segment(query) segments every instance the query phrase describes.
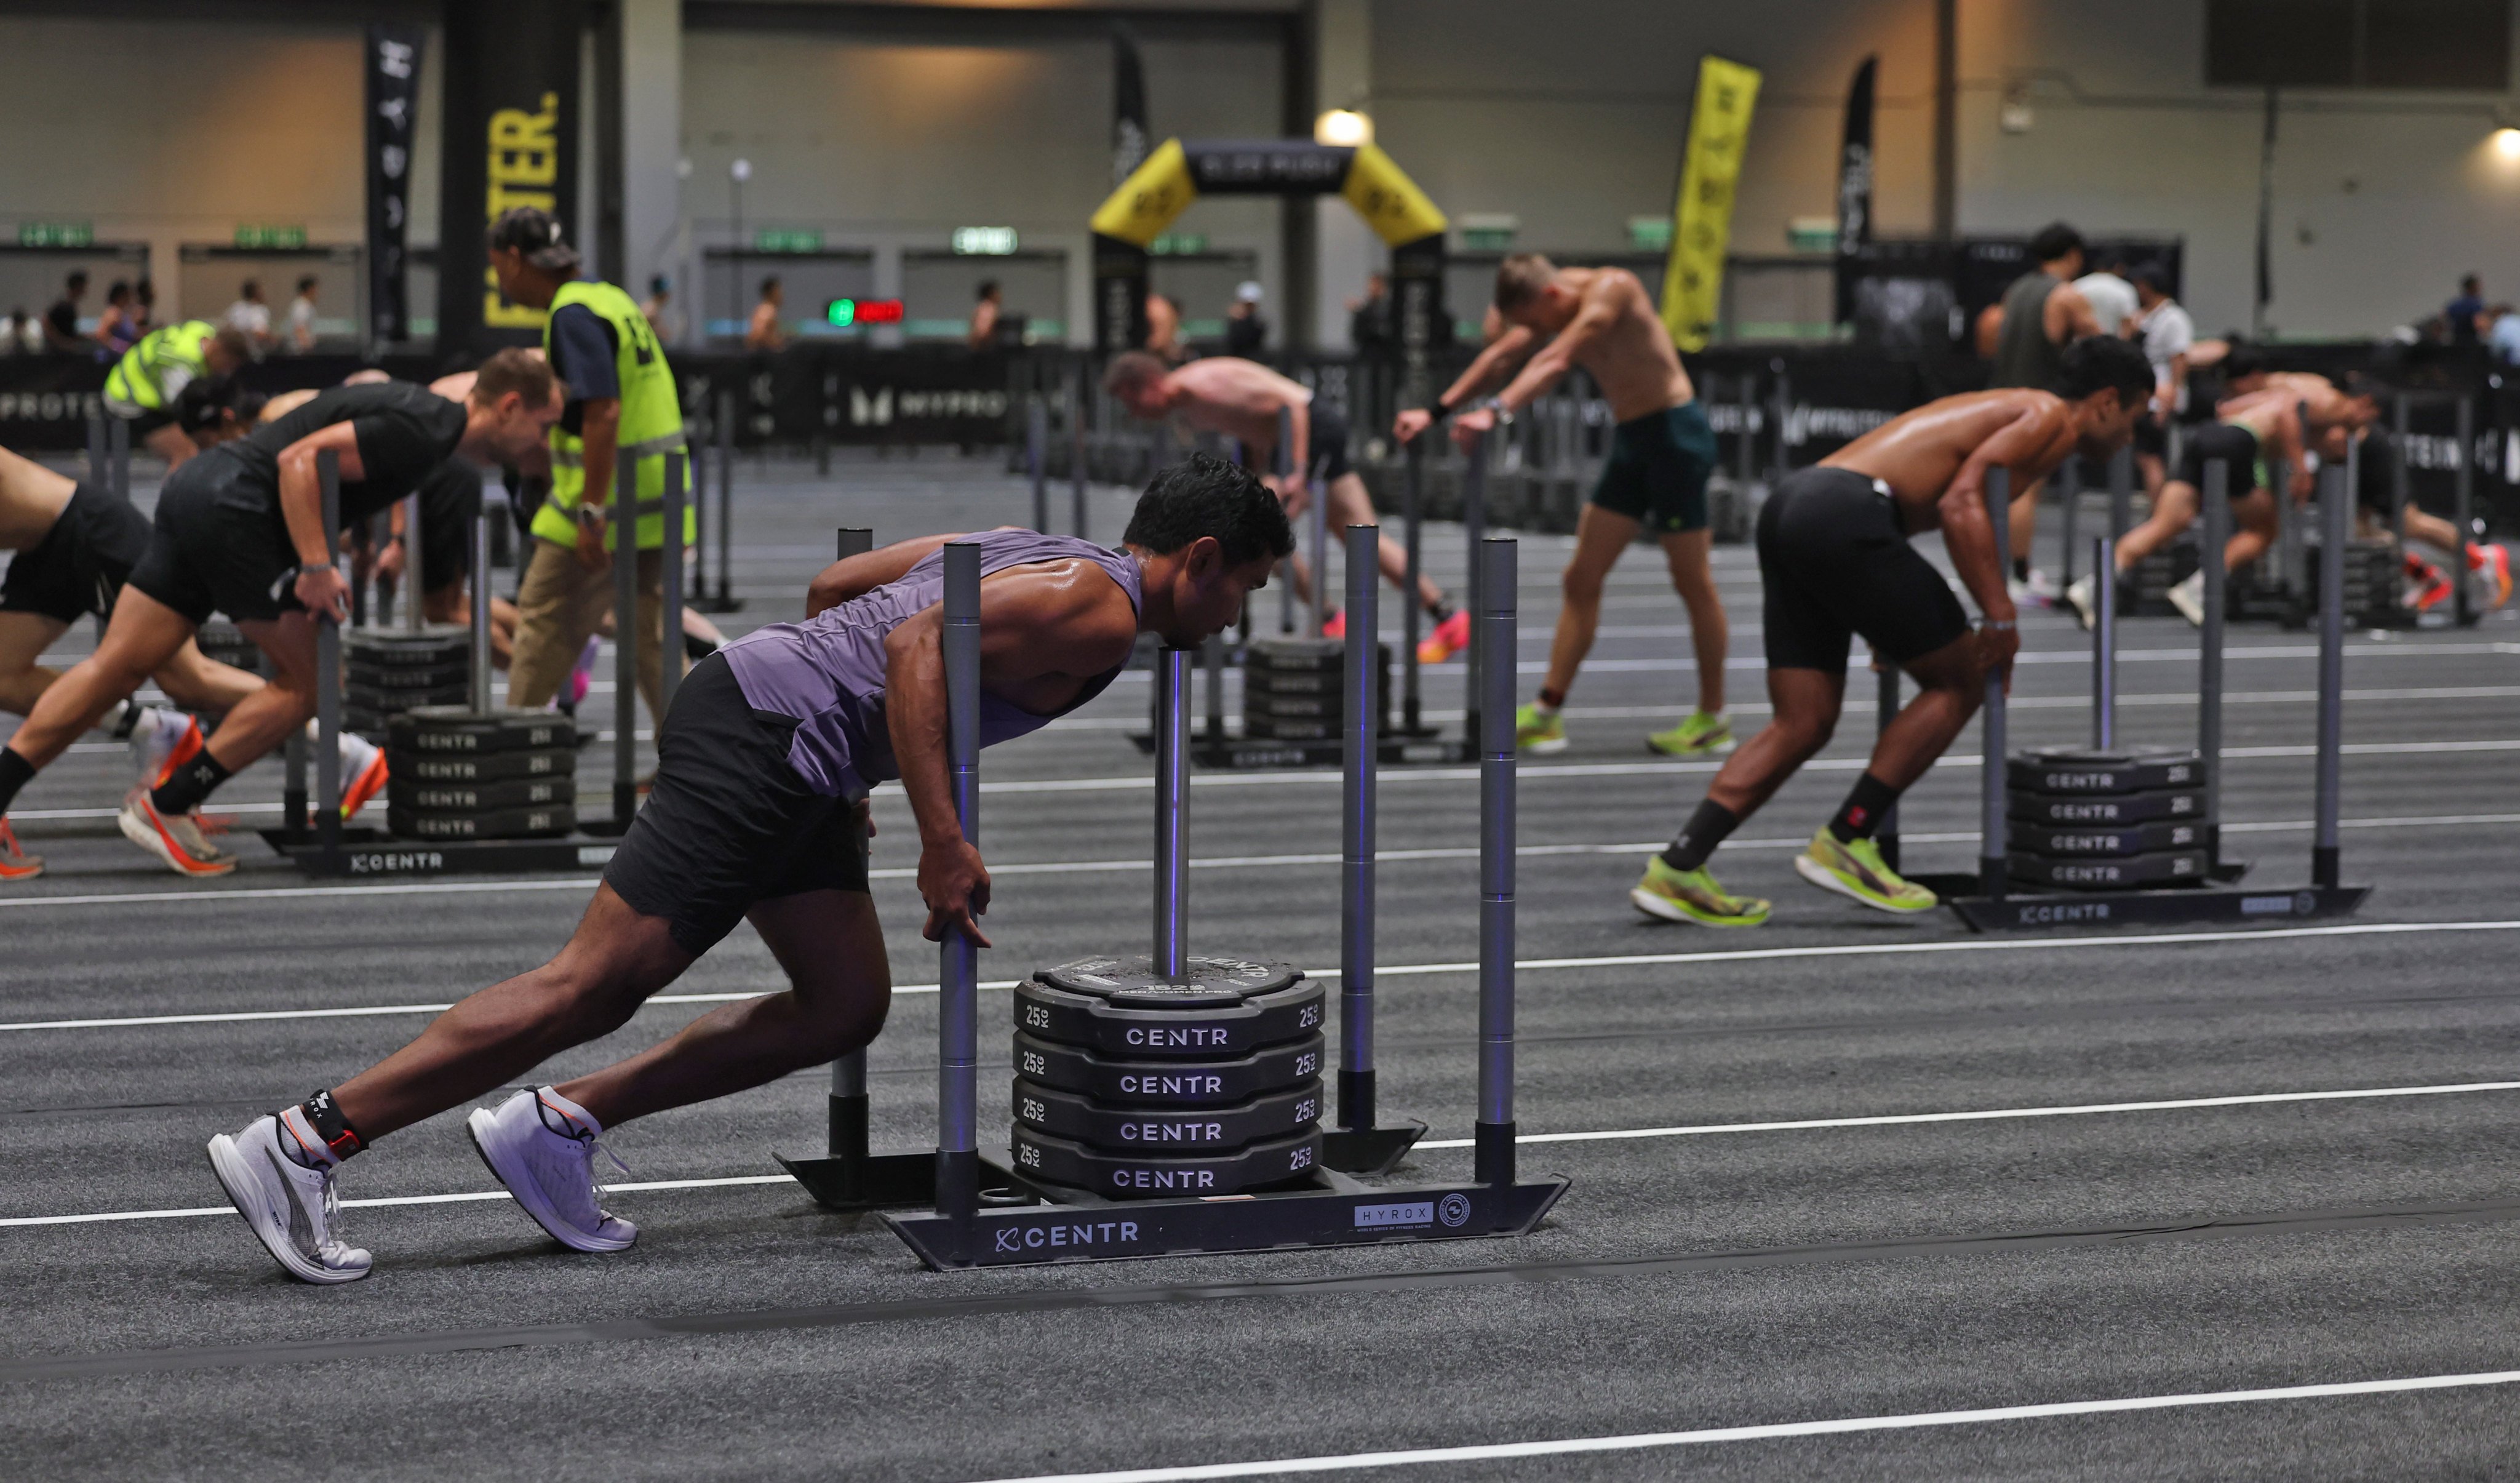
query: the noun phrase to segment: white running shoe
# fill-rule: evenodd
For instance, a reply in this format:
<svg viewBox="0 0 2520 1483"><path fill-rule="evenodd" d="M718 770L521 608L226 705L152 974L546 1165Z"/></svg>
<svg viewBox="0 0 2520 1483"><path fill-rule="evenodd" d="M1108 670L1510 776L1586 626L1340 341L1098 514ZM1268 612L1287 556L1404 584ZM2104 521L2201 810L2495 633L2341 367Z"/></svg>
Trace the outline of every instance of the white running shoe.
<svg viewBox="0 0 2520 1483"><path fill-rule="evenodd" d="M210 844L196 815L164 815L154 805L149 787L135 787L125 797L117 821L122 832L179 874L193 877L229 874L237 868L239 858Z"/></svg>
<svg viewBox="0 0 2520 1483"><path fill-rule="evenodd" d="M550 1087L517 1093L494 1109L474 1109L466 1127L481 1159L523 1208L551 1236L577 1251L601 1253L624 1250L636 1240L637 1227L602 1209L590 1168L601 1129L580 1110L569 1109ZM630 1171L607 1150L606 1155L625 1174Z"/></svg>
<svg viewBox="0 0 2520 1483"><path fill-rule="evenodd" d="M2171 588L2167 595L2173 605L2192 626L2201 627L2204 615L2204 593L2205 571L2201 568L2187 579Z"/></svg>
<svg viewBox="0 0 2520 1483"><path fill-rule="evenodd" d="M340 816L345 823L354 819L363 807L384 788L388 780L388 764L383 750L356 733L345 731L338 734L338 748L340 760Z"/></svg>
<svg viewBox="0 0 2520 1483"><path fill-rule="evenodd" d="M266 1113L235 1136L219 1135L208 1141L207 1153L211 1168L242 1217L277 1262L292 1276L312 1284L340 1284L366 1278L373 1266L370 1251L345 1244L331 1228L338 1213L334 1169L307 1169L282 1150L279 1118Z"/></svg>
<svg viewBox="0 0 2520 1483"><path fill-rule="evenodd" d="M189 759L201 750L202 740L198 721L190 714L167 707L152 706L141 710L128 740L139 784L153 787L163 781L172 762Z"/></svg>
<svg viewBox="0 0 2520 1483"><path fill-rule="evenodd" d="M2088 631L2096 624L2096 585L2092 576L2087 574L2078 578L2066 589L2065 598L2078 616L2081 626Z"/></svg>

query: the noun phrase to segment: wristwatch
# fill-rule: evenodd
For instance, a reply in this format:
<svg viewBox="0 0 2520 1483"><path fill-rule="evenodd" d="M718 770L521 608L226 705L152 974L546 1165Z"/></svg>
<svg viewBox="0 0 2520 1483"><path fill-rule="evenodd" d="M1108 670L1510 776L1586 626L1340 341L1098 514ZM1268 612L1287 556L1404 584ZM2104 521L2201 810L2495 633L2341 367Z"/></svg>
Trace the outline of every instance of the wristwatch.
<svg viewBox="0 0 2520 1483"><path fill-rule="evenodd" d="M601 529L608 518L607 507L581 504L574 508L574 517L581 529Z"/></svg>
<svg viewBox="0 0 2520 1483"><path fill-rule="evenodd" d="M1497 426L1501 427L1510 426L1514 420L1514 413L1504 405L1500 396L1491 396L1484 399L1478 404L1481 409L1490 411L1493 415Z"/></svg>

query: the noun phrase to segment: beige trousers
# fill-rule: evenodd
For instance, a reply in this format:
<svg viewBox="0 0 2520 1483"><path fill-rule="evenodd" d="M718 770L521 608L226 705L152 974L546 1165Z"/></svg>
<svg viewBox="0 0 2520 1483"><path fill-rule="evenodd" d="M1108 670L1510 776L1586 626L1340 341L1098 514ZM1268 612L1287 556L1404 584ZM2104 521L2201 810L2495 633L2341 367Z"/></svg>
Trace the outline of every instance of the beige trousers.
<svg viewBox="0 0 2520 1483"><path fill-rule="evenodd" d="M518 599L518 616L510 674L509 706L534 710L548 705L559 693L588 638L596 633L614 601L614 574L609 562L595 571L581 565L572 549L536 537ZM658 642L662 615L661 553L656 550L637 551L637 684L652 719L662 722ZM680 642L671 647L675 663L682 664Z"/></svg>

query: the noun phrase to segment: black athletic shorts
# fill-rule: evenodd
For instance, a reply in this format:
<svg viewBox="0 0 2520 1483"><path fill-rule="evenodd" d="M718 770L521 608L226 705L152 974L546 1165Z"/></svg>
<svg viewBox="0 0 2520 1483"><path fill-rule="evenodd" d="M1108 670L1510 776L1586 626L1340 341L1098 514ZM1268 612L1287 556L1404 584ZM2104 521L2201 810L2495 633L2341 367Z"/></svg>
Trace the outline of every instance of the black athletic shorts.
<svg viewBox="0 0 2520 1483"><path fill-rule="evenodd" d="M42 542L14 556L0 586L0 611L33 612L68 624L84 613L109 618L114 599L151 543L151 522L125 502L80 483Z"/></svg>
<svg viewBox="0 0 2520 1483"><path fill-rule="evenodd" d="M865 841L853 804L815 792L788 764L794 719L751 708L724 656L712 654L696 665L677 690L657 741L658 761L652 789L605 871L605 879L639 915L667 919L674 942L698 957L736 927L754 903L814 890L867 891Z"/></svg>
<svg viewBox="0 0 2520 1483"><path fill-rule="evenodd" d="M2172 477L2200 491L2204 489L2206 465L2217 460L2227 463L2227 497L2237 500L2266 485L2268 476L2262 463L2259 439L2246 427L2223 423L2199 425L2187 430L2178 469Z"/></svg>
<svg viewBox="0 0 2520 1483"><path fill-rule="evenodd" d="M239 622L275 620L284 611L301 609L292 589L298 559L283 521L272 509L268 491L255 489L250 472L221 449L187 460L168 476L159 498L148 551L130 573L128 583L200 626L216 610Z"/></svg>
<svg viewBox="0 0 2520 1483"><path fill-rule="evenodd" d="M424 592L433 593L462 582L470 568L473 527L481 502L481 477L472 464L451 457L425 480L418 491L421 503L421 566Z"/></svg>
<svg viewBox="0 0 2520 1483"><path fill-rule="evenodd" d="M1655 536L1706 528L1709 522L1706 486L1717 460L1717 443L1702 410L1694 401L1616 425L1607 456L1591 498L1592 503L1639 521Z"/></svg>
<svg viewBox="0 0 2520 1483"><path fill-rule="evenodd" d="M1354 472L1348 448L1349 427L1343 415L1317 398L1313 403L1308 444L1307 482L1313 488L1325 490L1329 483Z"/></svg>
<svg viewBox="0 0 2520 1483"><path fill-rule="evenodd" d="M2373 426L2362 438L2356 455L2357 465L2356 498L2359 506L2384 518L2391 517L2396 506L2397 448L2391 429Z"/></svg>
<svg viewBox="0 0 2520 1483"><path fill-rule="evenodd" d="M1861 634L1884 659L1901 665L1943 648L1970 631L1967 616L1945 578L1913 549L1900 526L1895 502L1884 485L1852 471L1815 466L1793 472L1780 481L1760 511L1755 539L1764 590L1765 656L1770 669L1798 668L1844 674L1852 637Z"/></svg>

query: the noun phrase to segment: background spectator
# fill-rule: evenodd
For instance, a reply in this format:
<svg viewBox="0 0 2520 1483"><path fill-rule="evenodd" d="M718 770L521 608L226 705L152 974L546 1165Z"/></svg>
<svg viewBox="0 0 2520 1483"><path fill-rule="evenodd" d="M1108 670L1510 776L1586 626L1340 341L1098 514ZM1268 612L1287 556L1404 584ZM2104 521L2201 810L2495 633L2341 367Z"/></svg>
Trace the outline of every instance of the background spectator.
<svg viewBox="0 0 2520 1483"><path fill-rule="evenodd" d="M1267 341L1268 326L1259 309L1263 294L1262 286L1255 281L1245 281L1238 287L1235 302L1228 311L1225 327L1225 349L1227 354L1253 359L1261 354Z"/></svg>
<svg viewBox="0 0 2520 1483"><path fill-rule="evenodd" d="M1178 364L1185 358L1186 348L1181 339L1182 306L1179 300L1164 294L1149 292L1146 302L1148 330L1146 349L1169 364Z"/></svg>
<svg viewBox="0 0 2520 1483"><path fill-rule="evenodd" d="M2472 343L2478 340L2481 331L2479 320L2486 308L2481 298L2481 281L2478 275L2471 273L2460 278L2458 294L2445 305L2443 313L2451 341L2454 343Z"/></svg>
<svg viewBox="0 0 2520 1483"><path fill-rule="evenodd" d="M1387 276L1378 271L1369 275L1364 295L1347 303L1351 315L1350 341L1360 355L1376 358L1388 355L1397 340Z"/></svg>
<svg viewBox="0 0 2520 1483"><path fill-rule="evenodd" d="M786 345L787 334L780 317L784 299L784 290L780 277L773 275L762 280L759 298L750 317L743 343L749 350L774 351Z"/></svg>
<svg viewBox="0 0 2520 1483"><path fill-rule="evenodd" d="M88 276L84 271L74 271L67 277L64 296L53 303L46 312L43 329L47 348L56 352L81 353L94 349L93 344L85 339L79 329L79 303L87 290Z"/></svg>
<svg viewBox="0 0 2520 1483"><path fill-rule="evenodd" d="M249 279L241 284L240 297L228 307L223 322L245 336L257 358L274 344L271 309L264 298L258 280Z"/></svg>
<svg viewBox="0 0 2520 1483"><path fill-rule="evenodd" d="M44 347L43 326L22 304L10 310L4 333L0 333L0 355L14 355L23 353L39 353Z"/></svg>
<svg viewBox="0 0 2520 1483"><path fill-rule="evenodd" d="M2073 287L2083 292L2102 335L2123 336L2139 308L2136 290L2126 277L2123 258L2113 254L2103 260L2097 269L2073 281Z"/></svg>
<svg viewBox="0 0 2520 1483"><path fill-rule="evenodd" d="M144 336L157 325L155 313L156 297L153 280L144 274L137 282L135 289L134 316L136 329Z"/></svg>
<svg viewBox="0 0 2520 1483"><path fill-rule="evenodd" d="M2520 315L2510 303L2498 303L2487 311L2487 322L2490 327L2486 338L2489 349L2497 360L2506 365L2520 365Z"/></svg>
<svg viewBox="0 0 2520 1483"><path fill-rule="evenodd" d="M973 349L986 348L995 342L1003 306L1001 286L996 280L985 280L978 285L976 301L970 314L967 331L967 343Z"/></svg>
<svg viewBox="0 0 2520 1483"><path fill-rule="evenodd" d="M128 281L117 281L110 286L105 308L99 318L94 337L110 355L118 356L140 338L142 333L137 324L134 291Z"/></svg>
<svg viewBox="0 0 2520 1483"><path fill-rule="evenodd" d="M315 317L320 285L316 276L308 275L298 279L295 295L289 312L289 332L291 347L297 353L309 353L314 349L316 341Z"/></svg>
<svg viewBox="0 0 2520 1483"><path fill-rule="evenodd" d="M641 311L652 331L661 342L672 343L678 338L678 316L673 312L669 279L662 274L652 278L650 294L641 304Z"/></svg>

